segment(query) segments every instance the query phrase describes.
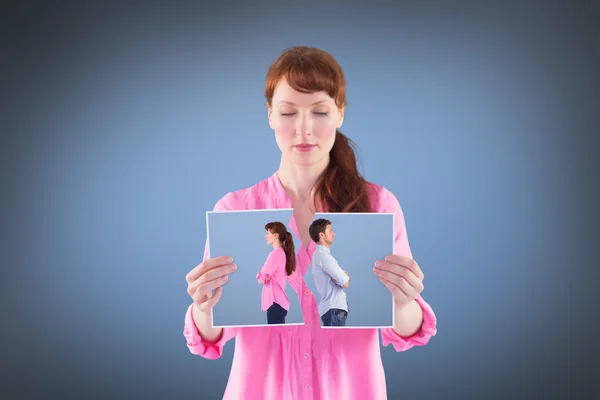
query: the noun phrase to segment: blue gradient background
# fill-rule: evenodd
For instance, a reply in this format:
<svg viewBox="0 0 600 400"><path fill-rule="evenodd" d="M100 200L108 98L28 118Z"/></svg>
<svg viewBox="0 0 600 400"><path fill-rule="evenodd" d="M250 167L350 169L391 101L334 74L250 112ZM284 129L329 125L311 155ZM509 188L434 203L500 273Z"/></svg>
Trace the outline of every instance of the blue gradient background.
<svg viewBox="0 0 600 400"><path fill-rule="evenodd" d="M382 349L389 399L513 399L533 396L591 398L600 394L597 377L600 372L597 286L598 187L600 32L598 3L560 2L407 2L387 3L311 2L247 5L224 1L217 4L175 5L83 3L15 3L2 9L2 41L0 175L2 186L1 288L0 396L10 398L136 398L217 399L222 397L232 361L233 343L226 345L221 359L209 361L189 353L182 333L184 312L190 303L184 275L201 261L206 237L205 214L227 192L252 185L277 170L280 154L268 125L263 93L266 68L284 47L297 44L321 47L335 55L347 74L349 102L343 130L359 145L361 168L367 178L395 192L403 208L413 254L426 274L424 295L438 315L438 335L427 345L398 354L390 347Z"/></svg>
<svg viewBox="0 0 600 400"><path fill-rule="evenodd" d="M324 218L332 222L331 226L335 234L335 239L330 248L331 254L338 262L341 268L350 274L350 284L346 291L349 309L346 327L374 327L393 326L393 298L390 292L373 272L373 268L375 260L382 260L389 254L394 254L394 227L393 214L349 214L317 213L313 219ZM316 297L317 304L321 300L314 281L311 265L306 272L305 279L307 285Z"/></svg>
<svg viewBox="0 0 600 400"><path fill-rule="evenodd" d="M260 271L273 247L266 244L264 227L266 223L276 221L283 223L290 230L289 223L293 211L268 210L255 212L207 212L210 257L225 255L233 257L237 270L229 275L229 280L223 287L223 294L217 305L213 309L213 326L267 325L267 314L261 310L261 298L263 285L257 283L256 275ZM286 324L299 324L303 323L302 311L298 295L288 282L284 290L290 302L290 308L286 317Z"/></svg>

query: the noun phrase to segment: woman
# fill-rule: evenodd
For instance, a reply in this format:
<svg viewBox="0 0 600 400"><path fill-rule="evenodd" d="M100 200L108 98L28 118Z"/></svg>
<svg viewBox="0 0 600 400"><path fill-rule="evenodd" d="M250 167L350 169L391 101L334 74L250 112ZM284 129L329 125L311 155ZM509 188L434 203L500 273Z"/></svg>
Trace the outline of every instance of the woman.
<svg viewBox="0 0 600 400"><path fill-rule="evenodd" d="M263 285L261 307L262 311L267 311L267 324L285 324L285 318L289 310L290 303L285 291L287 276L291 275L296 269L295 252L295 248L291 234L282 222L270 222L265 225L266 232L265 237L266 243L273 246L274 250L270 252L264 265L255 278Z"/></svg>
<svg viewBox="0 0 600 400"><path fill-rule="evenodd" d="M309 236L308 229L315 211L344 212L390 212L395 214L394 254L377 261L373 271L382 283L381 289L391 291L394 301L394 327L381 329L382 343L385 347L391 343L398 353L417 345L425 345L436 332L436 318L431 308L421 297L423 274L411 254L402 211L396 197L384 187L368 182L358 173L355 155L348 138L339 131L344 118L345 96L345 79L342 69L331 55L319 49L295 46L283 52L268 69L265 92L269 123L281 152L280 168L270 177L250 187L226 194L215 205L214 210L293 208L290 226L302 243L297 255L297 269L288 279L300 299L304 324L293 326L249 328L212 328L211 311L223 294L223 285L236 266L227 254L208 255L205 248L204 261L187 273L188 292L193 301L185 316L184 332L190 352L209 359L220 358L225 343L235 337L235 351L229 380L224 395L225 399L297 400L302 399L387 399L386 384L380 352L378 329L322 329L320 325L315 297L306 285L304 276L316 246Z"/></svg>

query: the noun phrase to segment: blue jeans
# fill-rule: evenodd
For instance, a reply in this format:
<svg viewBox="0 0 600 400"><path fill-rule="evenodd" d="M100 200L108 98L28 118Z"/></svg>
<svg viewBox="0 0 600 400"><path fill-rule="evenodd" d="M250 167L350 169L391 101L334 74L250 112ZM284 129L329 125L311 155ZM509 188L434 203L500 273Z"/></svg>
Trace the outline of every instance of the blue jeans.
<svg viewBox="0 0 600 400"><path fill-rule="evenodd" d="M334 308L329 310L323 315L321 317L324 326L345 326L348 314L348 312L344 310Z"/></svg>
<svg viewBox="0 0 600 400"><path fill-rule="evenodd" d="M277 303L274 302L267 310L267 324L285 324L285 318L287 314L287 310L286 310Z"/></svg>

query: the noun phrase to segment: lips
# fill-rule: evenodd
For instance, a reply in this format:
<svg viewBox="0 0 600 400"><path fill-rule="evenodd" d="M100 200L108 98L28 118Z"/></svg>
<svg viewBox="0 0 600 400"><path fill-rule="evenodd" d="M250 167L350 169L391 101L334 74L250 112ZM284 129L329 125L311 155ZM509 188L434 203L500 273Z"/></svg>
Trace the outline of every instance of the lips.
<svg viewBox="0 0 600 400"><path fill-rule="evenodd" d="M315 146L316 145L310 144L298 144L294 146L298 151L305 152L312 150Z"/></svg>

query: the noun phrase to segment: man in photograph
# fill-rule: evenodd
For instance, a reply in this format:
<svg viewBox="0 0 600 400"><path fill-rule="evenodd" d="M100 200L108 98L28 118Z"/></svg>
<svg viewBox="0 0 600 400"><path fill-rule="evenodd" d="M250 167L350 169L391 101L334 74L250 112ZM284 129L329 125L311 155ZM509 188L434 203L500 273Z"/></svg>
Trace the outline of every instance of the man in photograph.
<svg viewBox="0 0 600 400"><path fill-rule="evenodd" d="M350 276L339 265L336 259L332 256L330 248L334 241L335 235L331 227L331 221L321 218L313 221L309 228L309 233L311 238L317 245L312 260L312 272L316 287L320 297L320 301L318 305L318 311L324 326L345 326L348 314L348 303L345 289L349 286Z"/></svg>

